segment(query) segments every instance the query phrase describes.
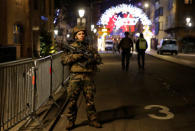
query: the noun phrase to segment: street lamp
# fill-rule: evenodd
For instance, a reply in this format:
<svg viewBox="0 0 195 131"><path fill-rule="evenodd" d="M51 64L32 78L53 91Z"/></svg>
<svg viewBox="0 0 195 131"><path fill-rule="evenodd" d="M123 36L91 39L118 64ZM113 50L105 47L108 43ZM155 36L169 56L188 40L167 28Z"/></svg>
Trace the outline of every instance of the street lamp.
<svg viewBox="0 0 195 131"><path fill-rule="evenodd" d="M188 18L187 16L186 21L188 24L191 20L191 18L189 17Z"/></svg>
<svg viewBox="0 0 195 131"><path fill-rule="evenodd" d="M145 3L144 6L146 9L150 6L149 5L148 3Z"/></svg>
<svg viewBox="0 0 195 131"><path fill-rule="evenodd" d="M84 26L85 26L86 22L86 20L87 19L83 18L85 14L85 10L84 9L80 9L78 10L79 16L81 18L77 18L77 25Z"/></svg>
<svg viewBox="0 0 195 131"><path fill-rule="evenodd" d="M186 19L186 25L189 27L193 26L192 25L191 19L192 18L188 17Z"/></svg>
<svg viewBox="0 0 195 131"><path fill-rule="evenodd" d="M71 37L70 36L70 34L67 34L67 38Z"/></svg>
<svg viewBox="0 0 195 131"><path fill-rule="evenodd" d="M78 11L80 19L81 18L84 16L85 13L85 10L83 9L79 9Z"/></svg>
<svg viewBox="0 0 195 131"><path fill-rule="evenodd" d="M58 34L58 30L56 28L54 31L55 36L59 35Z"/></svg>

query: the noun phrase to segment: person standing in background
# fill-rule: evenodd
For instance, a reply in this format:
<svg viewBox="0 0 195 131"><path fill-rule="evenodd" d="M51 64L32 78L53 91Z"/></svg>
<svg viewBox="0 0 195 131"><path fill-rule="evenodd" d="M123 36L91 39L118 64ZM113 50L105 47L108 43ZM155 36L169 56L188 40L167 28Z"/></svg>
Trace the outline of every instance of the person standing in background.
<svg viewBox="0 0 195 131"><path fill-rule="evenodd" d="M133 49L133 41L132 41L130 37L129 39L129 32L125 32L125 34L124 32L125 36L120 42L118 46L119 51L121 48L122 50L122 70L124 71L128 71L129 69L130 58L132 54L131 52Z"/></svg>

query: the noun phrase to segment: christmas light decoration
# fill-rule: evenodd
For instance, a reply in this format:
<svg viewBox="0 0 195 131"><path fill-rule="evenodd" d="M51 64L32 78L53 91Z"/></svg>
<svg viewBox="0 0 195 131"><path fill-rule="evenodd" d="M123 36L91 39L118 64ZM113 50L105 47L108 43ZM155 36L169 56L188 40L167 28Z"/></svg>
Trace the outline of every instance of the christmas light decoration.
<svg viewBox="0 0 195 131"><path fill-rule="evenodd" d="M150 51L151 49L151 39L153 36L153 34L150 30L148 25L146 25L142 28L144 29L143 33L144 37L146 40L148 44L148 48L147 51Z"/></svg>
<svg viewBox="0 0 195 131"><path fill-rule="evenodd" d="M109 31L113 36L113 34L121 36L122 35L121 33L126 31L131 32L135 32L139 30L139 27L143 27L144 31L143 33L148 43L149 48L147 49L150 50L150 39L151 39L153 34L152 33L149 28L149 25L151 25L151 22L143 11L143 10L139 8L132 5L122 4L119 5L115 7L112 7L105 11L102 15L98 23L98 25L102 25L105 27L102 29L106 30L109 29ZM105 42L107 34L105 33L104 33L100 35L98 39L98 51L105 51ZM139 26L140 24L140 23L144 26Z"/></svg>
<svg viewBox="0 0 195 131"><path fill-rule="evenodd" d="M111 18L114 18L113 21L117 21L116 14L122 13L127 14L131 14L135 21L136 20L137 22L137 19L140 19L143 25L151 25L151 22L143 11L143 10L132 5L122 4L119 5L115 7L112 7L105 11L105 13L103 13L98 24L107 25L108 25L109 22ZM119 21L118 23L120 23Z"/></svg>

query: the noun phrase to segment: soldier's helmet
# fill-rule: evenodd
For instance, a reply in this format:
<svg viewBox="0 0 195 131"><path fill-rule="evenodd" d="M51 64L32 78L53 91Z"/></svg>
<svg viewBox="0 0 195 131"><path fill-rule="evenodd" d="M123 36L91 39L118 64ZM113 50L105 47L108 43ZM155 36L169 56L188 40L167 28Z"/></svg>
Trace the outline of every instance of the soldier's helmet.
<svg viewBox="0 0 195 131"><path fill-rule="evenodd" d="M86 36L86 28L82 26L75 26L73 29L73 36L75 37L76 34L80 31L84 31L84 32Z"/></svg>

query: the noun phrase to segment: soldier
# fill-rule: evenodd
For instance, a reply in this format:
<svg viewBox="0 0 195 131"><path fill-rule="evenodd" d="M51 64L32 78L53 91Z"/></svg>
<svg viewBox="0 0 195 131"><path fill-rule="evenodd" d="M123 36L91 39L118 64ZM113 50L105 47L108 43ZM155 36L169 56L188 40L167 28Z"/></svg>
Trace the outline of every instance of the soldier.
<svg viewBox="0 0 195 131"><path fill-rule="evenodd" d="M89 125L97 128L101 128L101 125L97 120L96 110L94 100L95 91L96 91L94 83L92 77L94 73L97 68L97 65L101 63L101 58L97 51L91 47L85 42L84 42L86 34L86 32L85 28L81 27L75 27L74 30L74 34L75 42L69 45L75 48L80 49L81 49L85 48L86 52L91 52L92 55L90 57L86 57L83 53L78 53L70 52L64 56L63 60L61 61L65 64L69 64L70 66L70 74L71 72L69 84L67 90L69 101L68 113L67 115L68 123L66 129L70 130L70 129L74 128L76 118L77 114L77 102L79 95L82 90L86 101L87 114L89 122Z"/></svg>

